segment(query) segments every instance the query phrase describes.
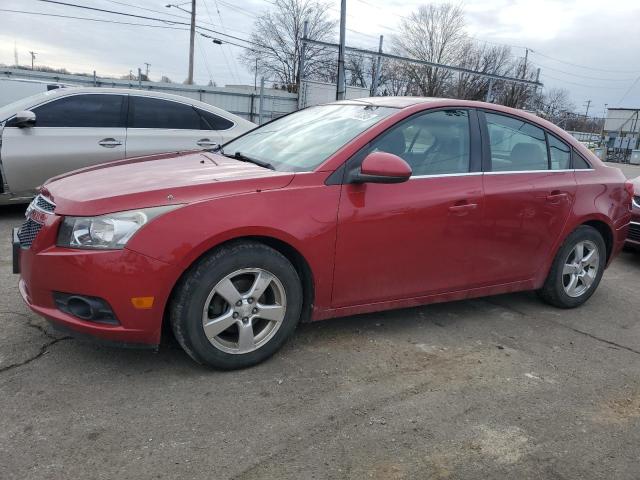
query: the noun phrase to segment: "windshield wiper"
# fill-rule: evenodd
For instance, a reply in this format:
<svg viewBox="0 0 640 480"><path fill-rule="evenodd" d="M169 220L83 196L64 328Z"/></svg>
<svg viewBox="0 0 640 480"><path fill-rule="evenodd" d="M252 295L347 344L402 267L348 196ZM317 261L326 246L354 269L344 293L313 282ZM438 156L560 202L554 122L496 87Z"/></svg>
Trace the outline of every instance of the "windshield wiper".
<svg viewBox="0 0 640 480"><path fill-rule="evenodd" d="M223 155L230 158L234 158L241 161L255 164L259 166L273 170L276 168L271 164L245 155L238 151L233 154L234 155L223 153Z"/></svg>

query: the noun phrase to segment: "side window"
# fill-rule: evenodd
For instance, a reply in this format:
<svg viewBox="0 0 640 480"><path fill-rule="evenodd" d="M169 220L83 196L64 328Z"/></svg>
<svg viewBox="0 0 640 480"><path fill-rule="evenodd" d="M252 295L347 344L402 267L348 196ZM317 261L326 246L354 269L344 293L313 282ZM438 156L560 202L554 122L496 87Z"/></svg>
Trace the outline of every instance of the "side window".
<svg viewBox="0 0 640 480"><path fill-rule="evenodd" d="M226 130L233 127L234 123L231 121L207 111L195 108L202 118L201 129L206 130Z"/></svg>
<svg viewBox="0 0 640 480"><path fill-rule="evenodd" d="M575 169L582 170L587 169L591 169L592 167L583 157L574 150L572 151L573 167Z"/></svg>
<svg viewBox="0 0 640 480"><path fill-rule="evenodd" d="M370 151L384 151L400 156L412 167L413 176L442 174L463 173L468 172L470 163L469 154L470 147L469 118L468 111L451 109L427 113L412 118L400 124L372 142Z"/></svg>
<svg viewBox="0 0 640 480"><path fill-rule="evenodd" d="M563 170L571 168L571 150L569 146L552 135L548 135L550 157L551 161L551 170Z"/></svg>
<svg viewBox="0 0 640 480"><path fill-rule="evenodd" d="M87 95L74 95L55 100L31 110L36 114L36 127L92 127L96 128L123 127L122 114L124 99L123 95L99 94L89 94Z"/></svg>
<svg viewBox="0 0 640 480"><path fill-rule="evenodd" d="M544 131L533 125L515 118L491 113L485 113L489 137L492 171L516 171L545 170L549 169L547 151Z"/></svg>
<svg viewBox="0 0 640 480"><path fill-rule="evenodd" d="M160 99L143 97L131 96L130 101L128 128L178 129L184 129L201 130L201 118L192 106L171 101Z"/></svg>

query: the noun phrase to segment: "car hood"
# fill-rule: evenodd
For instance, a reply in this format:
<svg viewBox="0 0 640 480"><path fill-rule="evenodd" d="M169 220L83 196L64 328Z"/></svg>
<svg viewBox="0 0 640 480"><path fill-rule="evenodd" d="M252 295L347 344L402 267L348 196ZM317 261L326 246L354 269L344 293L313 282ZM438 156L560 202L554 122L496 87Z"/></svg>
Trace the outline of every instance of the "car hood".
<svg viewBox="0 0 640 480"><path fill-rule="evenodd" d="M56 202L56 214L84 216L155 206L188 203L213 198L250 192L283 188L291 182L294 174L289 172L278 172L249 163L207 152L199 151L148 156L107 163L74 171L48 180L42 188L42 192Z"/></svg>

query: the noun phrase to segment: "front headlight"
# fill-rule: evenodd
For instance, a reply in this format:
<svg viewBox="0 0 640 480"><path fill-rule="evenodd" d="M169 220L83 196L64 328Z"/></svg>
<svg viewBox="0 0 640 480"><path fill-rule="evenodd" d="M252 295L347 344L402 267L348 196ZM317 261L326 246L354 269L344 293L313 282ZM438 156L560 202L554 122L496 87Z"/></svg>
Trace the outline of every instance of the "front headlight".
<svg viewBox="0 0 640 480"><path fill-rule="evenodd" d="M58 233L57 245L63 247L101 249L122 249L135 233L144 225L156 217L178 207L179 204L113 213L94 217L65 217Z"/></svg>

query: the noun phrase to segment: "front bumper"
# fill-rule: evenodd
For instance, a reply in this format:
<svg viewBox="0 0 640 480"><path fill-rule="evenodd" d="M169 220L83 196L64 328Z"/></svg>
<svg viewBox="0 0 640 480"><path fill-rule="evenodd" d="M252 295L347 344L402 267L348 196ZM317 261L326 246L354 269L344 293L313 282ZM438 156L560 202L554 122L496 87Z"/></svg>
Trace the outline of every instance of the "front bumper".
<svg viewBox="0 0 640 480"><path fill-rule="evenodd" d="M636 217L630 222L627 238L626 236L626 244L636 247L640 247L640 218Z"/></svg>
<svg viewBox="0 0 640 480"><path fill-rule="evenodd" d="M94 251L55 247L55 233L58 228L43 228L30 248L19 248L16 253L14 233L14 257L17 261L21 277L19 283L20 292L25 302L32 310L61 328L110 342L147 345L159 345L164 310L173 286L179 275L173 266L127 249ZM112 308L118 321L115 325L82 319L60 310L54 301L53 292L59 292L103 298ZM132 302L132 297L153 297L153 304L148 308L136 308Z"/></svg>

